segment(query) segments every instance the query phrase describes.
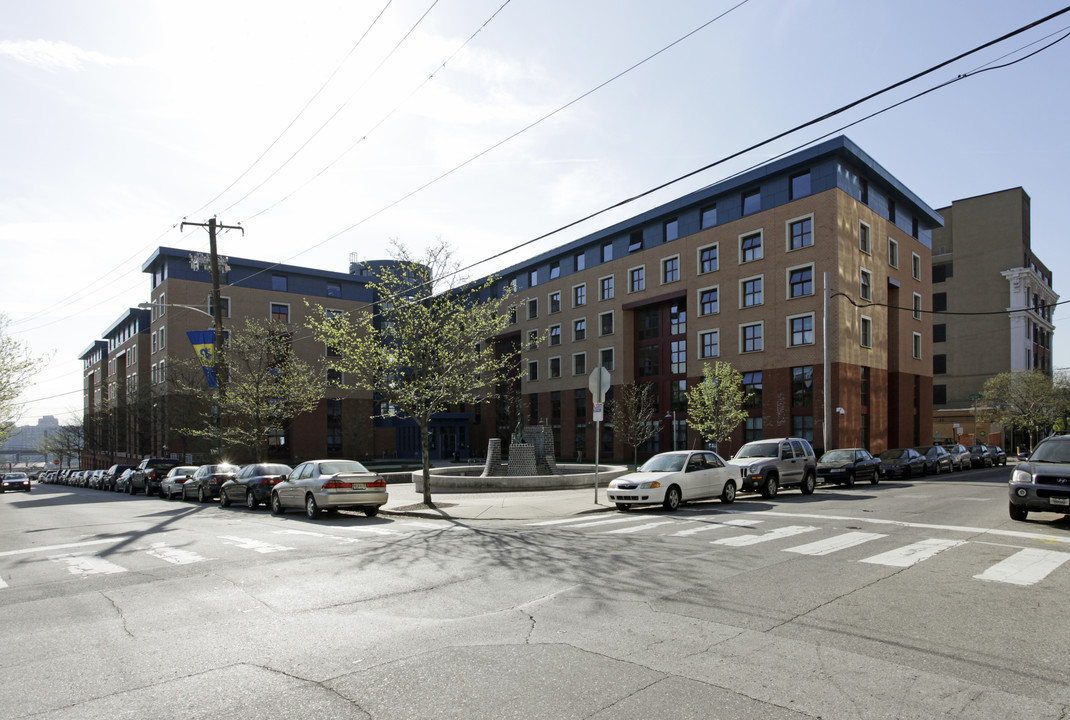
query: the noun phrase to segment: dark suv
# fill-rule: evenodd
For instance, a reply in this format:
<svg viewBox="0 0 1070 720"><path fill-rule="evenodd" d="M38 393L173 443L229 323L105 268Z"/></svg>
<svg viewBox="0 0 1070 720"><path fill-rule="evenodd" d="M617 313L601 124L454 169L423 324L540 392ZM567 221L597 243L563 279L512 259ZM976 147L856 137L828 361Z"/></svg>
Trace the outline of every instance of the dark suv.
<svg viewBox="0 0 1070 720"><path fill-rule="evenodd" d="M148 458L143 460L131 474L127 486L128 494L133 495L140 491L144 491L147 497L159 492L160 482L170 469L180 464L178 461L161 458Z"/></svg>
<svg viewBox="0 0 1070 720"><path fill-rule="evenodd" d="M1019 462L1014 468L1009 483L1009 516L1015 520L1025 520L1030 511L1059 513L1070 515L1070 436L1050 437L1037 445L1026 461Z"/></svg>

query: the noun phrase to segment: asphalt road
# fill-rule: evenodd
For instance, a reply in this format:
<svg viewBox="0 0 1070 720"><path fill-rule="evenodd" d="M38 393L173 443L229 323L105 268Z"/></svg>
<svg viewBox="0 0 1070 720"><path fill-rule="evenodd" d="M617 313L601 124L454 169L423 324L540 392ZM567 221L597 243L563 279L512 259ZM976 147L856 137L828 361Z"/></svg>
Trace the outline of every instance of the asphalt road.
<svg viewBox="0 0 1070 720"><path fill-rule="evenodd" d="M810 498L786 490L772 503L747 495L728 507L715 502L686 505L678 512L603 513L526 522L458 522L344 513L319 520L53 486L35 486L32 495L0 495L0 664L0 716L7 718L591 718L1065 718L1070 716L1067 605L1070 575L1070 523L1057 515L1034 515L1025 523L1008 520L1005 467L848 489L822 487Z"/></svg>

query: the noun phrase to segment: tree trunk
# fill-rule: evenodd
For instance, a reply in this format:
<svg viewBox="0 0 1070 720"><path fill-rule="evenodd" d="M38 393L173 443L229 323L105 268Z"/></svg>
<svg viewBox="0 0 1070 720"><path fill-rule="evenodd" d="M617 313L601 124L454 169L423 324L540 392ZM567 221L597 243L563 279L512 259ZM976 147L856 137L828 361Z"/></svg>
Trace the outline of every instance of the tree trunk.
<svg viewBox="0 0 1070 720"><path fill-rule="evenodd" d="M429 448L428 421L422 424L418 422L418 427L421 434L421 444L423 487L422 500L423 504L429 506L433 505L430 488L430 471Z"/></svg>

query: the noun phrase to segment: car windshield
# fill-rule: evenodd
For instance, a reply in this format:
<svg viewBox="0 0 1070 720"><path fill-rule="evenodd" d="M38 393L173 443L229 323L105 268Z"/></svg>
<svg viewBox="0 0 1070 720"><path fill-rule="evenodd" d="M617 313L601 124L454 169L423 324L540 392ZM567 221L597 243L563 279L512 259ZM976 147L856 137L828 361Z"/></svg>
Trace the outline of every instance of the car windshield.
<svg viewBox="0 0 1070 720"><path fill-rule="evenodd" d="M887 450L881 453L879 457L883 460L891 460L904 458L908 455L905 449L892 449L891 450Z"/></svg>
<svg viewBox="0 0 1070 720"><path fill-rule="evenodd" d="M16 479L27 479L27 475L24 473L18 472L16 473L8 473L5 477L5 479L13 480Z"/></svg>
<svg viewBox="0 0 1070 720"><path fill-rule="evenodd" d="M1070 463L1070 441L1046 441L1037 446L1029 457L1029 461L1033 462L1056 463Z"/></svg>
<svg viewBox="0 0 1070 720"><path fill-rule="evenodd" d="M253 467L250 472L254 475L288 475L292 472L292 468L286 465L280 464L261 464Z"/></svg>
<svg viewBox="0 0 1070 720"><path fill-rule="evenodd" d="M347 461L342 460L336 461L324 462L320 464L320 471L321 475L332 475L342 473L366 473L370 472L360 463L355 461Z"/></svg>
<svg viewBox="0 0 1070 720"><path fill-rule="evenodd" d="M648 461L637 469L641 472L677 472L682 470L686 456L682 454L665 454L652 457Z"/></svg>
<svg viewBox="0 0 1070 720"><path fill-rule="evenodd" d="M775 442L767 442L765 443L754 443L745 445L735 457L740 458L765 457L779 457L779 443Z"/></svg>
<svg viewBox="0 0 1070 720"><path fill-rule="evenodd" d="M854 450L834 450L826 453L820 458L820 462L849 462L854 460Z"/></svg>
<svg viewBox="0 0 1070 720"><path fill-rule="evenodd" d="M223 464L219 465L215 465L209 466L208 472L217 474L226 473L235 473L240 469L236 466L227 464Z"/></svg>

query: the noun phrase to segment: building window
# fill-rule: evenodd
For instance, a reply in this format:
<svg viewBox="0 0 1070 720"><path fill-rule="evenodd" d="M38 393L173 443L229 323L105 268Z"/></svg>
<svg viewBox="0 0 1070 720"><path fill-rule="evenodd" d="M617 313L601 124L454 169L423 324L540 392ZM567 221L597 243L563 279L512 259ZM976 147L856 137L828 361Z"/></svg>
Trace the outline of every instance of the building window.
<svg viewBox="0 0 1070 720"><path fill-rule="evenodd" d="M758 232L740 237L740 262L743 263L754 261L763 258L762 237L762 233Z"/></svg>
<svg viewBox="0 0 1070 720"><path fill-rule="evenodd" d="M933 399L934 405L947 405L947 386L942 384L933 386Z"/></svg>
<svg viewBox="0 0 1070 720"><path fill-rule="evenodd" d="M608 335L614 333L614 315L613 311L610 311L599 314L599 335Z"/></svg>
<svg viewBox="0 0 1070 720"><path fill-rule="evenodd" d="M530 298L527 302L527 316L529 320L538 318L538 298Z"/></svg>
<svg viewBox="0 0 1070 720"><path fill-rule="evenodd" d="M271 290L279 292L287 292L287 276L283 275L279 275L272 275L271 282Z"/></svg>
<svg viewBox="0 0 1070 720"><path fill-rule="evenodd" d="M575 253L573 257L574 261L574 266L576 273L585 269L585 253L582 251Z"/></svg>
<svg viewBox="0 0 1070 720"><path fill-rule="evenodd" d="M749 417L745 419L744 442L750 442L763 439L763 417Z"/></svg>
<svg viewBox="0 0 1070 720"><path fill-rule="evenodd" d="M947 358L946 354L934 354L933 359L933 371L934 375L939 375L946 374L947 370Z"/></svg>
<svg viewBox="0 0 1070 720"><path fill-rule="evenodd" d="M549 345L554 346L561 344L561 325L554 325L549 327Z"/></svg>
<svg viewBox="0 0 1070 720"><path fill-rule="evenodd" d="M916 359L921 359L922 355L922 337L920 333L914 332L912 335L912 357Z"/></svg>
<svg viewBox="0 0 1070 720"><path fill-rule="evenodd" d="M946 324L933 324L933 342L946 342Z"/></svg>
<svg viewBox="0 0 1070 720"><path fill-rule="evenodd" d="M686 373L686 339L671 341L670 348L670 370L671 374L682 374Z"/></svg>
<svg viewBox="0 0 1070 720"><path fill-rule="evenodd" d="M614 276L610 275L599 279L600 300L606 300L614 298Z"/></svg>
<svg viewBox="0 0 1070 720"><path fill-rule="evenodd" d="M647 345L639 348L637 355L637 375L640 377L652 377L660 375L660 355L661 347L654 345Z"/></svg>
<svg viewBox="0 0 1070 720"><path fill-rule="evenodd" d="M916 240L919 236L919 221L916 216L912 217L911 230L911 234Z"/></svg>
<svg viewBox="0 0 1070 720"><path fill-rule="evenodd" d="M813 366L792 367L792 406L796 408L804 408L813 406Z"/></svg>
<svg viewBox="0 0 1070 720"><path fill-rule="evenodd" d="M613 249L612 242L607 242L602 244L601 249L601 261L604 263L611 261L613 258Z"/></svg>
<svg viewBox="0 0 1070 720"><path fill-rule="evenodd" d="M796 250L813 245L812 222L812 216L797 220L788 222L789 250Z"/></svg>
<svg viewBox="0 0 1070 720"><path fill-rule="evenodd" d="M864 253L871 254L872 250L871 243L871 237L870 226L863 222L859 222L859 249Z"/></svg>
<svg viewBox="0 0 1070 720"><path fill-rule="evenodd" d="M700 359L719 357L719 330L703 331L699 335L699 355Z"/></svg>
<svg viewBox="0 0 1070 720"><path fill-rule="evenodd" d="M341 287L339 283L332 283L328 282L326 285L326 297L339 298L341 297Z"/></svg>
<svg viewBox="0 0 1070 720"><path fill-rule="evenodd" d="M799 437L813 443L813 415L796 415L792 417L792 436Z"/></svg>
<svg viewBox="0 0 1070 720"><path fill-rule="evenodd" d="M812 345L814 342L814 316L812 313L806 315L790 317L787 319L789 336L789 347L795 347L807 345Z"/></svg>
<svg viewBox="0 0 1070 720"><path fill-rule="evenodd" d="M860 297L865 300L872 300L872 275L868 270L860 269Z"/></svg>
<svg viewBox="0 0 1070 720"><path fill-rule="evenodd" d="M760 190L758 188L742 193L741 200L741 215L747 215L761 210L761 201Z"/></svg>
<svg viewBox="0 0 1070 720"><path fill-rule="evenodd" d="M586 354L582 352L580 353L573 354L573 375L584 375L587 373L586 364Z"/></svg>
<svg viewBox="0 0 1070 720"><path fill-rule="evenodd" d="M863 365L860 369L860 404L863 409L868 409L870 402L870 368Z"/></svg>
<svg viewBox="0 0 1070 720"><path fill-rule="evenodd" d="M154 354L158 351L158 347L157 343L158 341L157 334L154 330L151 334L151 353ZM155 364L153 368L155 372Z"/></svg>
<svg viewBox="0 0 1070 720"><path fill-rule="evenodd" d="M915 253L912 253L912 277L916 280L921 281L921 259L919 255Z"/></svg>
<svg viewBox="0 0 1070 720"><path fill-rule="evenodd" d="M573 287L573 307L585 306L586 302L586 284L582 284Z"/></svg>
<svg viewBox="0 0 1070 720"><path fill-rule="evenodd" d="M699 274L704 274L718 270L718 243L699 248L698 252L699 268Z"/></svg>
<svg viewBox="0 0 1070 720"><path fill-rule="evenodd" d="M629 293L641 291L645 289L645 266L640 266L629 270Z"/></svg>
<svg viewBox="0 0 1070 720"><path fill-rule="evenodd" d="M549 359L549 378L561 378L561 358L559 357L553 357Z"/></svg>
<svg viewBox="0 0 1070 720"><path fill-rule="evenodd" d="M699 315L702 316L715 314L719 312L719 287L712 287L699 290Z"/></svg>
<svg viewBox="0 0 1070 720"><path fill-rule="evenodd" d="M947 312L947 292L940 292L938 293L933 293L933 297L932 310L935 312Z"/></svg>
<svg viewBox="0 0 1070 720"><path fill-rule="evenodd" d="M662 283L669 283L679 281L679 255L663 259L661 263L662 269Z"/></svg>
<svg viewBox="0 0 1070 720"><path fill-rule="evenodd" d="M868 205L869 203L869 188L868 181L863 178L859 178L860 200L862 203Z"/></svg>
<svg viewBox="0 0 1070 720"><path fill-rule="evenodd" d="M896 224L896 205L894 200L890 196L888 199L888 213L889 219L892 224Z"/></svg>
<svg viewBox="0 0 1070 720"><path fill-rule="evenodd" d="M811 181L810 170L805 171L791 176L789 186L789 200L795 200L810 194L811 190Z"/></svg>
<svg viewBox="0 0 1070 720"><path fill-rule="evenodd" d="M742 387L746 397L744 402L744 406L749 409L760 409L762 406L763 382L763 375L762 371L756 371L743 373Z"/></svg>
<svg viewBox="0 0 1070 720"><path fill-rule="evenodd" d="M539 373L538 370L538 361L533 360L528 362L528 376L527 378L529 382L533 382L538 380Z"/></svg>
<svg viewBox="0 0 1070 720"><path fill-rule="evenodd" d="M600 365L610 372L614 370L614 348L605 348L600 351Z"/></svg>
<svg viewBox="0 0 1070 720"><path fill-rule="evenodd" d="M538 283L538 273L537 268L533 270L529 271L528 286L531 287L535 287Z"/></svg>
<svg viewBox="0 0 1070 720"><path fill-rule="evenodd" d="M715 204L701 209L700 216L701 229L706 229L715 226L717 223L717 206Z"/></svg>
<svg viewBox="0 0 1070 720"><path fill-rule="evenodd" d="M529 330L527 334L527 347L529 351L536 350L538 346L539 336L538 330Z"/></svg>
<svg viewBox="0 0 1070 720"><path fill-rule="evenodd" d="M872 319L862 315L860 326L860 346L867 348L872 348L873 344Z"/></svg>
<svg viewBox="0 0 1070 720"><path fill-rule="evenodd" d="M922 302L922 296L917 293L913 293L913 318L917 320L921 320Z"/></svg>
<svg viewBox="0 0 1070 720"><path fill-rule="evenodd" d="M899 247L897 241L889 237L888 240L888 264L894 268L899 268Z"/></svg>
<svg viewBox="0 0 1070 720"><path fill-rule="evenodd" d="M549 279L553 280L560 277L560 261L553 261L550 265L550 272Z"/></svg>
<svg viewBox="0 0 1070 720"><path fill-rule="evenodd" d="M548 295L549 309L550 314L561 312L561 294L559 290Z"/></svg>
<svg viewBox="0 0 1070 720"><path fill-rule="evenodd" d="M641 229L637 231L634 231L630 234L628 252L631 253L637 252L643 249L643 233Z"/></svg>
<svg viewBox="0 0 1070 720"><path fill-rule="evenodd" d="M754 277L740 280L740 289L741 307L751 307L763 304L762 288L763 276Z"/></svg>
<svg viewBox="0 0 1070 720"><path fill-rule="evenodd" d="M678 228L678 220L674 218L664 222L663 227L663 242L669 242L675 240L679 237Z"/></svg>
<svg viewBox="0 0 1070 720"><path fill-rule="evenodd" d="M511 325L517 323L517 305L511 305L508 309L508 323Z"/></svg>
<svg viewBox="0 0 1070 720"><path fill-rule="evenodd" d="M284 323L289 323L289 304L271 303L270 306L271 320Z"/></svg>
<svg viewBox="0 0 1070 720"><path fill-rule="evenodd" d="M788 269L788 276L789 298L795 298L807 296L814 294L813 281L813 265L803 267Z"/></svg>
<svg viewBox="0 0 1070 720"><path fill-rule="evenodd" d="M230 298L222 296L220 298L220 303L221 317L228 320L231 316L230 307ZM213 294L209 292L207 300L208 313L214 316L214 309Z"/></svg>
<svg viewBox="0 0 1070 720"><path fill-rule="evenodd" d="M573 321L573 341L580 341L586 339L586 318L580 318Z"/></svg>
<svg viewBox="0 0 1070 720"><path fill-rule="evenodd" d="M947 262L932 266L932 282L935 284L944 282L948 279L953 277L953 263Z"/></svg>
<svg viewBox="0 0 1070 720"><path fill-rule="evenodd" d="M758 352L763 350L763 323L759 322L740 326L741 344L741 353L745 353Z"/></svg>

